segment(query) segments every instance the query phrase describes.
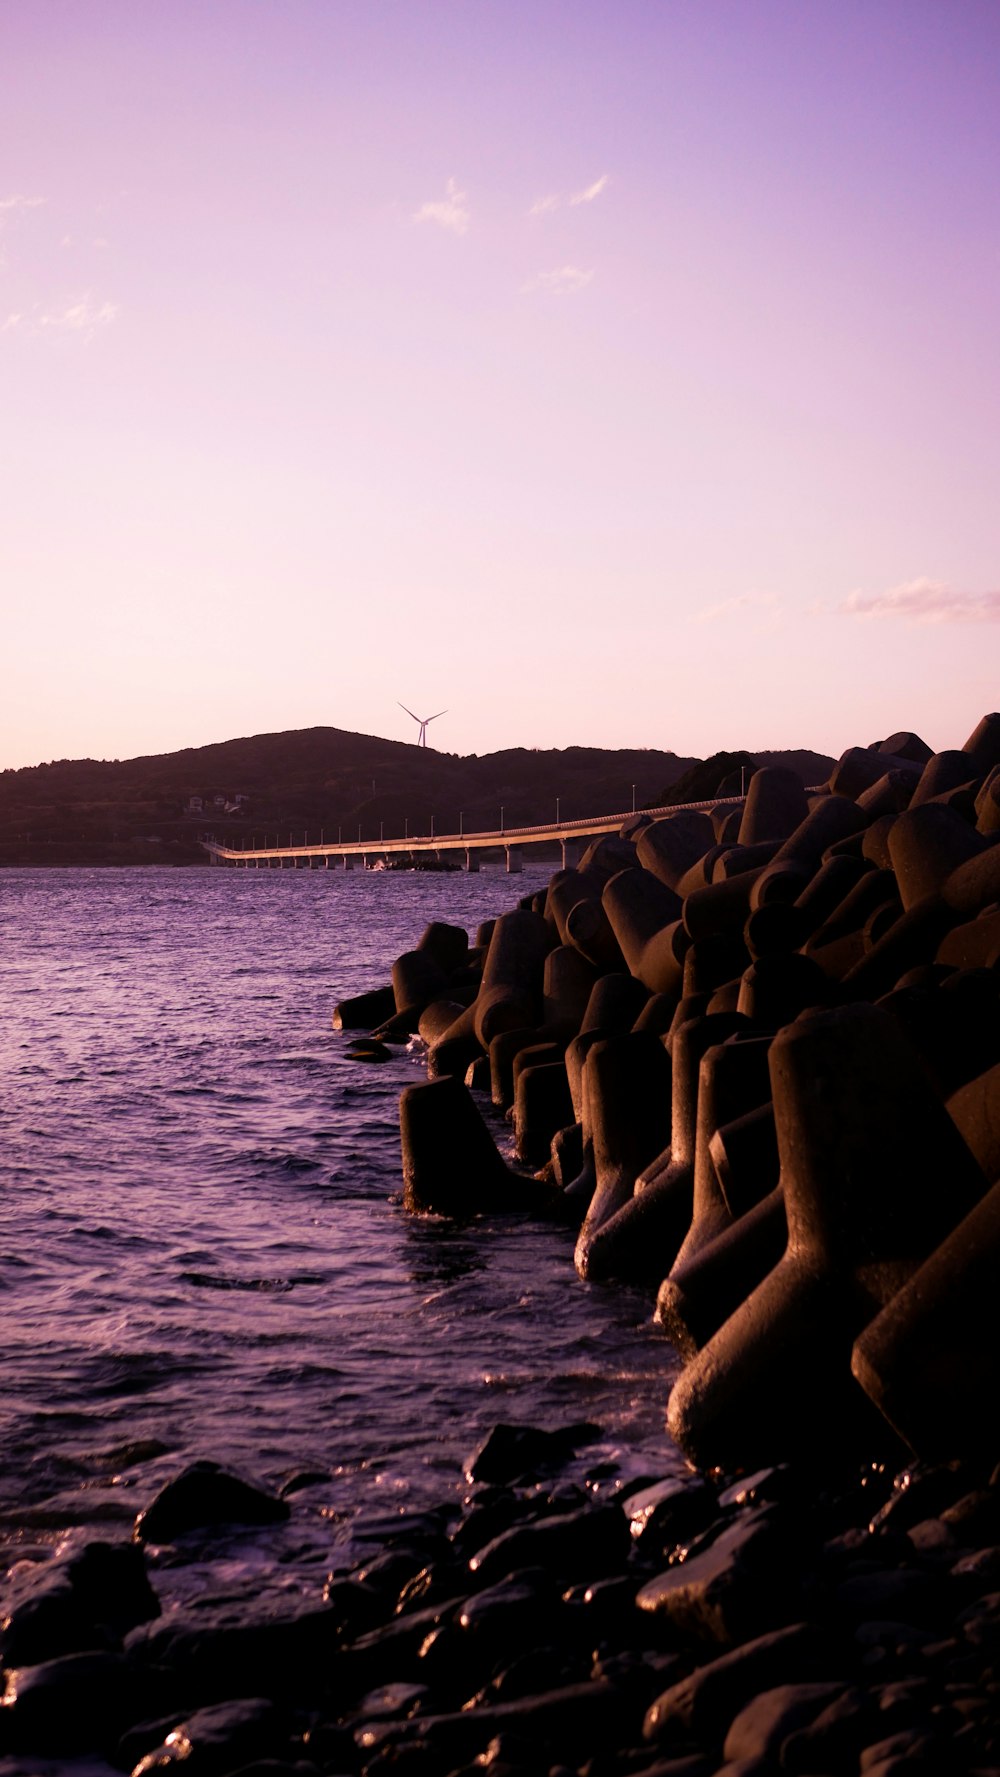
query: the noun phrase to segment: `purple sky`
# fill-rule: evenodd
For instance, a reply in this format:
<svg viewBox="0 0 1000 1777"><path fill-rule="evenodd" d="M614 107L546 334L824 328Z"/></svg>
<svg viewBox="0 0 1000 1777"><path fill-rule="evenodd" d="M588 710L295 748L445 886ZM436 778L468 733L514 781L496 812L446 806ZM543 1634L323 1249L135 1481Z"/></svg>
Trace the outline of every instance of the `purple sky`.
<svg viewBox="0 0 1000 1777"><path fill-rule="evenodd" d="M833 752L912 725L934 746L958 745L1000 692L1000 7L992 0L600 0L6 0L0 18L0 568L7 661L0 711L0 767L80 755L121 757L315 723L415 739L397 698L422 714L448 707L430 738L457 753L509 745L812 746Z"/></svg>

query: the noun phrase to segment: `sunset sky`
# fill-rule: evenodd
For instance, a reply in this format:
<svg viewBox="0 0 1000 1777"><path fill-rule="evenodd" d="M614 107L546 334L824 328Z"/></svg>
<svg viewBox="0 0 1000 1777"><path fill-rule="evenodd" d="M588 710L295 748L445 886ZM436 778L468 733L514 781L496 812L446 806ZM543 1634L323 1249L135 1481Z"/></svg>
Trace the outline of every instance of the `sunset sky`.
<svg viewBox="0 0 1000 1777"><path fill-rule="evenodd" d="M315 723L415 740L399 699L422 715L447 708L430 741L462 754L506 746L813 747L832 752L913 726L935 747L957 745L1000 696L1000 12L994 0L488 0L5 0L0 12L0 569L6 657L0 711L0 768L67 756L123 757Z"/></svg>

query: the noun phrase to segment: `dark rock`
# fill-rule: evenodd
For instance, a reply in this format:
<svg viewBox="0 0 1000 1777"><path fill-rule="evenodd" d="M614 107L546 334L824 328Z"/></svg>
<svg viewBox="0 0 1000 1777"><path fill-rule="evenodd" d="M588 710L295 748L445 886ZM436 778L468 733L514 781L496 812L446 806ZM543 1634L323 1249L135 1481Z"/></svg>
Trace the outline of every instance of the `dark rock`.
<svg viewBox="0 0 1000 1777"><path fill-rule="evenodd" d="M622 1694L608 1683L577 1684L529 1698L442 1716L415 1718L405 1723L366 1725L356 1736L363 1757L392 1748L397 1754L415 1744L427 1751L430 1762L420 1768L443 1773L484 1751L494 1735L512 1729L529 1737L536 1749L575 1763L601 1750L617 1748L626 1722Z"/></svg>
<svg viewBox="0 0 1000 1777"><path fill-rule="evenodd" d="M641 1543L644 1552L658 1546L662 1549L677 1545L705 1527L716 1506L714 1491L703 1482L679 1478L670 1478L628 1494L621 1501L633 1540Z"/></svg>
<svg viewBox="0 0 1000 1777"><path fill-rule="evenodd" d="M610 1505L549 1517L533 1524L513 1527L496 1538L471 1559L470 1568L483 1583L511 1574L516 1568L541 1565L569 1580L583 1574L602 1575L627 1557L630 1541L628 1529L617 1506Z"/></svg>
<svg viewBox="0 0 1000 1777"><path fill-rule="evenodd" d="M837 1608L849 1621L862 1622L876 1617L924 1625L936 1623L948 1614L948 1597L943 1581L936 1576L918 1569L879 1569L844 1580L834 1588L834 1600Z"/></svg>
<svg viewBox="0 0 1000 1777"><path fill-rule="evenodd" d="M680 1731L693 1734L698 1740L721 1744L732 1719L759 1691L772 1688L779 1677L784 1684L835 1677L846 1664L844 1651L835 1647L830 1637L810 1624L800 1623L770 1633L745 1644L699 1668L658 1697L647 1712L642 1732L647 1740L662 1740Z"/></svg>
<svg viewBox="0 0 1000 1777"><path fill-rule="evenodd" d="M286 1502L246 1481L212 1461L200 1461L193 1464L164 1486L148 1508L137 1516L134 1533L137 1541L167 1544L179 1536L227 1523L253 1525L277 1523L289 1519L290 1509Z"/></svg>
<svg viewBox="0 0 1000 1777"><path fill-rule="evenodd" d="M240 1696L290 1697L307 1699L312 1689L320 1693L329 1675L331 1659L344 1640L344 1622L337 1608L303 1609L294 1613L251 1620L245 1604L213 1613L213 1621L205 1624L196 1613L172 1615L156 1624L140 1626L126 1638L126 1652L139 1664L156 1667L169 1675L175 1692L190 1705L202 1706Z"/></svg>
<svg viewBox="0 0 1000 1777"><path fill-rule="evenodd" d="M263 1699L238 1699L197 1711L171 1730L161 1743L137 1763L131 1777L150 1777L151 1773L182 1764L186 1777L228 1777L251 1762L278 1760L288 1765L303 1748L303 1740L286 1711Z"/></svg>
<svg viewBox="0 0 1000 1777"><path fill-rule="evenodd" d="M788 1527L780 1527L771 1515L773 1508L761 1508L721 1532L707 1547L643 1585L636 1598L640 1609L663 1614L678 1627L703 1639L729 1644L769 1630L779 1622L782 1614L794 1608L796 1598L795 1555L788 1542Z"/></svg>
<svg viewBox="0 0 1000 1777"><path fill-rule="evenodd" d="M473 1482L509 1483L535 1471L559 1467L578 1448L600 1436L600 1427L587 1423L577 1423L555 1431L549 1431L523 1424L498 1422L465 1466L466 1477Z"/></svg>
<svg viewBox="0 0 1000 1777"><path fill-rule="evenodd" d="M134 1667L126 1658L116 1653L81 1652L28 1667L7 1669L5 1694L0 1698L6 1742L14 1749L41 1754L72 1756L114 1746L127 1726L155 1710L159 1699L155 1680Z"/></svg>
<svg viewBox="0 0 1000 1777"><path fill-rule="evenodd" d="M879 1719L877 1698L869 1691L853 1687L843 1691L814 1718L810 1725L789 1735L780 1746L781 1769L794 1777L814 1777L815 1773L850 1769Z"/></svg>
<svg viewBox="0 0 1000 1777"><path fill-rule="evenodd" d="M782 1685L761 1693L735 1717L725 1738L724 1752L728 1761L749 1758L776 1758L783 1744L792 1733L814 1721L821 1711L845 1691L841 1683L806 1683Z"/></svg>
<svg viewBox="0 0 1000 1777"><path fill-rule="evenodd" d="M126 1631L159 1615L160 1604L148 1580L142 1551L133 1545L93 1541L66 1557L39 1564L15 1583L6 1601L2 1637L3 1663L7 1666L31 1665L75 1652L116 1647Z"/></svg>

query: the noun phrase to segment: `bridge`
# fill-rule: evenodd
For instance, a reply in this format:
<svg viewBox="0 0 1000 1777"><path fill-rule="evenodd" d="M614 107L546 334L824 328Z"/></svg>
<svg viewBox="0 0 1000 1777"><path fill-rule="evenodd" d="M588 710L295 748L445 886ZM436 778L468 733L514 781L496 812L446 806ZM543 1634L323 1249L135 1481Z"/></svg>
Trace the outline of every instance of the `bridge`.
<svg viewBox="0 0 1000 1777"><path fill-rule="evenodd" d="M523 851L526 846L559 843L563 868L575 863L587 840L620 833L625 825L659 819L684 809L705 810L721 807L739 808L744 798L733 796L645 809L525 827L502 826L496 830L439 835L406 836L402 838L347 841L275 845L240 847L225 846L214 839L201 841L213 864L247 868L291 867L352 869L359 862L363 868L390 868L392 859L433 858L440 860L456 853L463 869L478 872L483 851L504 852L507 873L519 873L523 866Z"/></svg>

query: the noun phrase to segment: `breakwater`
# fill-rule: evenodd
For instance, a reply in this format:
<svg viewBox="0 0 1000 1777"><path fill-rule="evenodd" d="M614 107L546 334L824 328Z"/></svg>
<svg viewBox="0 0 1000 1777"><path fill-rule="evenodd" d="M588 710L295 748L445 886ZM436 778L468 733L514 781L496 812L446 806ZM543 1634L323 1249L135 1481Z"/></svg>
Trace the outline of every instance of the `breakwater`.
<svg viewBox="0 0 1000 1777"><path fill-rule="evenodd" d="M761 775L733 832L637 823L469 938L457 922L434 920L385 985L337 1010L360 1079L385 1079L421 1027L434 1077L402 1094L404 1197L431 1240L520 1241L522 1228L552 1224L585 1282L574 1294L595 1317L625 1284L657 1309L665 1378L682 1359L670 1419L698 1466L685 1473L667 1451L611 1449L599 1423L502 1424L467 1450L467 1492L368 1520L368 1550L342 1549L325 1582L292 1598L243 1580L161 1611L174 1575L203 1572L248 1535L302 1538L313 1476L262 1489L203 1466L148 1494L127 1557L76 1548L19 1576L6 1631L5 1743L20 1760L97 1748L116 1768L360 1772L692 1777L997 1770L997 1601L1000 1504L991 1343L971 1337L989 1323L989 1227L996 1035L996 718L953 755L931 758L914 735L843 757L828 793L803 808L791 783ZM857 1351L892 1307L910 1345L891 1398L920 1408L909 1420L867 1381ZM920 1277L928 1265L944 1298L929 1359L919 1310L940 1300ZM734 1249L688 1310L691 1269ZM754 833L750 813L774 824L780 808L786 833ZM511 1108L512 1153L496 1114Z"/></svg>

